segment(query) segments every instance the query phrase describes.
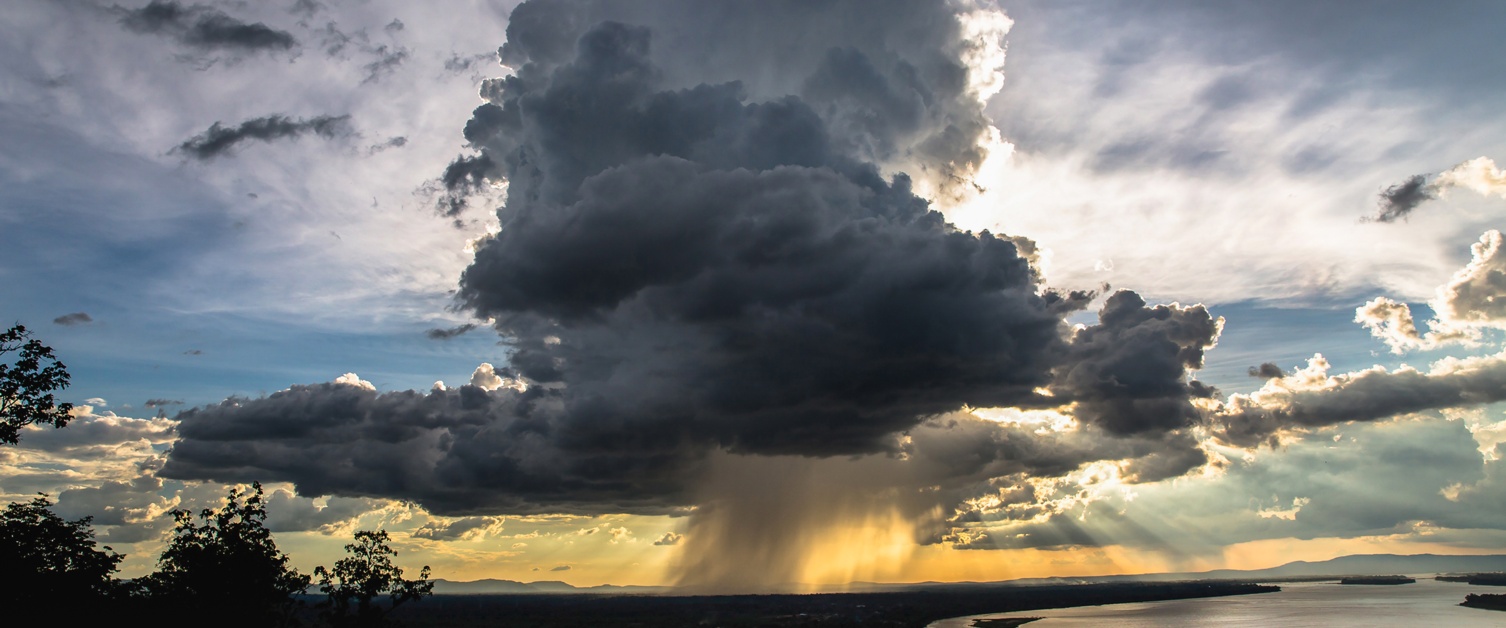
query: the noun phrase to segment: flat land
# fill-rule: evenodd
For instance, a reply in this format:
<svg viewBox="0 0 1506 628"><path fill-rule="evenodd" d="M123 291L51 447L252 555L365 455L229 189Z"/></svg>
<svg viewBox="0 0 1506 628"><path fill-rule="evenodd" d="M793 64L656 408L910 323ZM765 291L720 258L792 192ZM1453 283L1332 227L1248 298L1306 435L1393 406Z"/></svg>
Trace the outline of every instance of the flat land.
<svg viewBox="0 0 1506 628"><path fill-rule="evenodd" d="M1128 583L1028 586L990 585L956 586L898 592L791 595L686 596L584 595L439 595L399 608L392 616L411 628L466 628L486 626L554 628L601 627L683 628L776 626L781 627L809 627L922 628L934 620L959 616L1107 604L1223 596L1279 591L1275 586L1225 582L1183 582L1179 583Z"/></svg>

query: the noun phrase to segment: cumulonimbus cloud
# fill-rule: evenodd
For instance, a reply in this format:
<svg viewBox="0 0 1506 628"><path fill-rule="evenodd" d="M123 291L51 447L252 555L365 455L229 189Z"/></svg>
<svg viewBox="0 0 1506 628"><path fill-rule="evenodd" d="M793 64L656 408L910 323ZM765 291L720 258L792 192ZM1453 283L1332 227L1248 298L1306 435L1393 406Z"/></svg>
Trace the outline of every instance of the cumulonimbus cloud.
<svg viewBox="0 0 1506 628"><path fill-rule="evenodd" d="M294 482L307 495L385 496L419 503L438 515L475 516L544 512L681 514L705 501L706 472L734 457L767 461L855 457L893 484L873 495L908 494L906 512L943 528L966 521L946 514L995 478L1056 478L1094 462L1111 461L1129 482L1173 478L1208 461L1195 437L1217 392L1192 378L1223 324L1202 305L1152 305L1130 290L1107 295L1095 324L1073 327L1065 320L1099 297L1095 292L1052 289L1042 283L1033 243L1019 236L956 229L917 192L917 184L940 194L973 171L990 133L973 73L976 53L1001 45L941 1L848 4L527 2L514 11L502 56L515 73L489 82L464 132L473 153L448 167L441 180L457 203L484 184L507 184L499 232L481 240L460 282L459 305L491 321L511 351L506 367L479 367L469 386L380 393L353 377L185 411L164 477ZM747 504L720 503L695 516L685 542L726 548L734 531L778 522L746 519ZM991 406L1052 413L1069 424L1053 428L984 420L966 411ZM747 33L781 34L790 21L823 26L827 39L750 37ZM660 36L688 46L671 54L654 51ZM771 548L786 537L764 535ZM914 174L888 174L902 164Z"/></svg>

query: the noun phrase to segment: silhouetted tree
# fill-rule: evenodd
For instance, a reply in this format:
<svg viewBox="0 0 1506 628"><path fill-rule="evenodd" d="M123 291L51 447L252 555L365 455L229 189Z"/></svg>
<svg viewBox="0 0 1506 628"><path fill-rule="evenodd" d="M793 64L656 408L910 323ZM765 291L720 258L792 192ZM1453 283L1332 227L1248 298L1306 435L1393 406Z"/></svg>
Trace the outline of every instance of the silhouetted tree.
<svg viewBox="0 0 1506 628"><path fill-rule="evenodd" d="M262 487L254 483L252 491L230 490L224 506L218 510L203 509L196 518L184 510L172 511L176 524L172 538L160 558L158 571L145 578L143 584L149 598L164 610L188 612L195 618L213 617L216 625L274 626L294 623L298 601L293 596L305 591L311 582L309 576L302 575L288 565L289 558L278 550L264 522L267 516Z"/></svg>
<svg viewBox="0 0 1506 628"><path fill-rule="evenodd" d="M53 392L68 387L70 378L65 365L55 359L52 349L33 338L24 326L17 324L0 333L0 360L15 353L15 362L9 365L0 362L0 443L15 444L19 441L20 429L30 424L50 424L60 427L65 426L70 418L71 403L56 403Z"/></svg>
<svg viewBox="0 0 1506 628"><path fill-rule="evenodd" d="M52 504L45 494L26 502L10 503L0 515L0 604L11 610L22 607L43 608L56 620L60 616L74 618L96 614L106 606L119 584L112 576L124 556L116 553L107 546L101 551L97 549L89 517L68 521L51 511Z"/></svg>
<svg viewBox="0 0 1506 628"><path fill-rule="evenodd" d="M320 579L320 590L328 596L323 617L335 626L379 626L385 624L387 613L400 605L432 594L434 584L427 581L431 568L424 566L417 580L404 580L402 569L393 565L391 559L398 553L388 545L389 535L385 530L374 531L358 531L355 535L355 543L344 546L349 556L336 562L333 568L328 570L321 565L314 570ZM384 594L389 598L385 608L376 599Z"/></svg>

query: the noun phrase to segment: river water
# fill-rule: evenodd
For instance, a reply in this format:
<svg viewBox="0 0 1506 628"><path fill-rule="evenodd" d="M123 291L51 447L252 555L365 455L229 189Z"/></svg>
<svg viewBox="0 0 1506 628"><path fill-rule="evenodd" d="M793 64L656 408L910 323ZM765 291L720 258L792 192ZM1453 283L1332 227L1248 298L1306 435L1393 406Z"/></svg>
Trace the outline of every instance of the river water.
<svg viewBox="0 0 1506 628"><path fill-rule="evenodd" d="M1077 628L1091 626L1113 626L1117 628L1188 628L1210 626L1255 627L1280 626L1414 628L1436 626L1465 627L1506 626L1506 612L1458 607L1468 593L1506 593L1506 588L1474 586L1433 580L1430 575L1417 577L1417 583L1402 585L1340 585L1334 582L1277 583L1283 590L1275 593L989 614L947 619L931 623L927 628L968 628L976 618L1043 617L1024 626L1028 628Z"/></svg>

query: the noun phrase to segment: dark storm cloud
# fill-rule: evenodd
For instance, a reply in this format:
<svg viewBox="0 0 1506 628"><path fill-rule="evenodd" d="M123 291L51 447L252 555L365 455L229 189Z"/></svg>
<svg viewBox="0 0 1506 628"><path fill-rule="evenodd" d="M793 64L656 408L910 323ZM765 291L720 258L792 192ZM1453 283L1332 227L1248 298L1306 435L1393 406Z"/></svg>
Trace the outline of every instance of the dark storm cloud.
<svg viewBox="0 0 1506 628"><path fill-rule="evenodd" d="M1255 378L1268 379L1285 377L1287 374L1276 364L1267 362L1262 364L1257 367L1253 366L1248 368L1248 376Z"/></svg>
<svg viewBox="0 0 1506 628"><path fill-rule="evenodd" d="M426 337L436 340L443 340L455 337L466 333L474 329L476 325L472 323L468 323L450 328L436 328L430 329L425 332Z"/></svg>
<svg viewBox="0 0 1506 628"><path fill-rule="evenodd" d="M1076 415L1117 435L1165 432L1187 427L1200 420L1202 413L1192 405L1191 399L1213 397L1216 391L1186 377L1188 372L1202 367L1204 352L1214 344L1223 322L1211 316L1204 306L1146 306L1146 302L1133 292L1121 291L1109 297L1101 311L1098 324L1080 330L1073 341L1071 358L1058 374L1052 390L1077 401Z"/></svg>
<svg viewBox="0 0 1506 628"><path fill-rule="evenodd" d="M204 51L224 50L243 53L267 50L287 50L297 46L297 41L290 33L273 29L261 23L249 24L232 17L213 7L195 4L186 6L171 0L155 0L146 6L135 10L118 8L122 13L121 23L128 29L140 33L166 35L185 45Z"/></svg>
<svg viewBox="0 0 1506 628"><path fill-rule="evenodd" d="M1374 222L1389 223L1408 217L1413 210L1424 202L1437 199L1433 187L1428 183L1426 175L1414 175L1403 182L1389 187L1379 194L1378 203L1378 213L1366 219Z"/></svg>
<svg viewBox="0 0 1506 628"><path fill-rule="evenodd" d="M218 478L228 481L288 481L296 484L300 494L388 497L421 503L433 513L447 515L550 512L627 512L666 513L687 500L680 477L693 464L693 454L675 442L645 434L596 451L564 451L560 446L560 393L539 387L522 393L507 388L488 392L472 385L423 393L410 391L380 394L367 388L342 384L296 386L261 399L230 399L216 406L191 409L178 415L182 434L161 476L177 478Z"/></svg>
<svg viewBox="0 0 1506 628"><path fill-rule="evenodd" d="M295 482L302 495L393 496L448 515L542 512L674 512L693 503L707 460L725 453L814 457L907 455L924 461L927 487L1008 475L1060 475L1096 459L1130 460L1129 479L1146 481L1181 474L1204 460L1185 432L1198 421L1191 400L1213 392L1189 379L1221 324L1201 306L1150 306L1131 291L1112 295L1095 325L1073 333L1062 318L1086 306L1094 293L1047 290L1032 266L1036 247L1023 238L958 230L913 191L909 176L884 177L870 160L909 150L966 161L961 145L972 145L957 62L935 58L958 30L942 3L900 3L882 8L788 3L673 4L673 9L716 14L704 33L655 4L531 3L518 7L503 52L517 73L484 86L489 102L477 108L463 132L478 154L453 162L438 182L457 200L493 180L509 185L499 233L482 240L460 282L459 303L478 317L494 319L512 354L498 375L521 386L384 393L339 383L297 386L261 399L237 399L185 412L165 477ZM595 11L639 11L689 50L712 44L680 38L728 36L727 54L749 52L741 18L774 25L807 19L832 30L826 46L791 51L809 72L784 86L812 94L757 97L773 84L731 81L682 83L685 76L710 69L655 62L655 30L611 21L575 24ZM969 418L927 423L966 407L1083 408L1084 428L1058 438ZM768 66L733 56L728 65L738 72Z"/></svg>
<svg viewBox="0 0 1506 628"><path fill-rule="evenodd" d="M468 207L467 197L486 186L488 178L496 178L496 166L487 154L471 156L459 156L447 166L438 183L444 188L437 205L440 213L447 217L456 217ZM477 108L478 116L483 109ZM468 123L467 131L472 127Z"/></svg>
<svg viewBox="0 0 1506 628"><path fill-rule="evenodd" d="M855 158L884 164L904 164L913 176L943 188L965 187L986 153L979 145L990 126L960 57L990 43L966 40L952 7L944 2L753 2L605 2L583 1L528 1L515 9L508 25L508 40L500 52L503 63L520 70L504 82L516 88L546 80L554 69L572 61L578 40L606 20L640 25L660 35L663 46L643 52L647 64L659 74L661 89L676 90L736 82L749 99L771 100L796 93L826 125L830 143ZM501 154L510 152L509 146L468 134L469 141ZM529 105L499 95L488 99L509 111Z"/></svg>
<svg viewBox="0 0 1506 628"><path fill-rule="evenodd" d="M55 317L52 323L63 326L73 326L87 324L93 322L93 318L85 312L77 312Z"/></svg>
<svg viewBox="0 0 1506 628"><path fill-rule="evenodd" d="M350 116L319 116L308 119L297 119L279 115L273 115L246 121L234 127L224 127L217 120L203 133L185 141L173 149L200 160L208 160L227 153L237 145L248 140L271 141L279 139L293 138L310 133L329 139L350 134L349 122Z"/></svg>

